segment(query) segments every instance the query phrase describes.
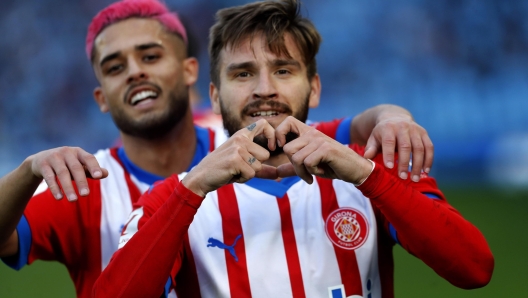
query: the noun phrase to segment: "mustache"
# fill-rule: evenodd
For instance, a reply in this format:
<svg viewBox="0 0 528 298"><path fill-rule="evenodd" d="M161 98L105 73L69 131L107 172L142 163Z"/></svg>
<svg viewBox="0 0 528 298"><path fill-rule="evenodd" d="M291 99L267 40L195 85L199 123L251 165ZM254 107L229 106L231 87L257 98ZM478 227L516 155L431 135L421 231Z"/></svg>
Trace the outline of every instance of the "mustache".
<svg viewBox="0 0 528 298"><path fill-rule="evenodd" d="M244 107L241 113L243 115L244 115L248 114L250 110L253 110L258 109L264 106L270 107L271 109L276 110L282 113L292 113L292 111L288 105L276 101L268 100L263 100L261 99L250 103Z"/></svg>
<svg viewBox="0 0 528 298"><path fill-rule="evenodd" d="M161 87L158 86L158 85L148 82L143 82L141 83L131 84L125 93L124 98L124 102L126 103L128 98L129 98L130 93L136 88L140 86L149 86L153 88L158 94L161 94Z"/></svg>

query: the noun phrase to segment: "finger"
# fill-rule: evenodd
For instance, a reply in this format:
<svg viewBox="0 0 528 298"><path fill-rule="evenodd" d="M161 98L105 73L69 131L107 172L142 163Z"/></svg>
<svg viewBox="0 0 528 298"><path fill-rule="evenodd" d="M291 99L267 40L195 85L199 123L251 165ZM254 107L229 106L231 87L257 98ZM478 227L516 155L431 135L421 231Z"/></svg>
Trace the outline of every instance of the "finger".
<svg viewBox="0 0 528 298"><path fill-rule="evenodd" d="M266 179L275 179L279 178L278 172L276 167L275 169L275 167L263 164L261 170L255 173L255 177Z"/></svg>
<svg viewBox="0 0 528 298"><path fill-rule="evenodd" d="M257 172L261 170L262 168L262 163L256 158L250 155L245 159L248 164L252 167L255 172Z"/></svg>
<svg viewBox="0 0 528 298"><path fill-rule="evenodd" d="M233 177L230 182L244 183L249 180L255 177L256 172L253 167L253 166L248 164L248 159L247 159L242 162L239 162L237 168L236 166L237 171L233 176Z"/></svg>
<svg viewBox="0 0 528 298"><path fill-rule="evenodd" d="M425 133L422 137L425 152L424 163L424 172L426 173L430 173L432 167L434 156L434 147L432 142L427 133Z"/></svg>
<svg viewBox="0 0 528 298"><path fill-rule="evenodd" d="M297 175L294 168L293 164L289 163L285 163L277 167L277 175L282 178L286 177L290 177L295 176Z"/></svg>
<svg viewBox="0 0 528 298"><path fill-rule="evenodd" d="M89 190L86 176L84 167L79 160L75 155L69 154L65 156L65 161L70 173L74 180L80 195L85 196L89 194ZM73 189L74 193L76 191ZM61 183L62 185L62 180Z"/></svg>
<svg viewBox="0 0 528 298"><path fill-rule="evenodd" d="M420 180L420 176L422 169L424 161L424 148L422 140L420 136L416 135L411 137L412 145L412 160L411 179L412 181L417 182Z"/></svg>
<svg viewBox="0 0 528 298"><path fill-rule="evenodd" d="M314 128L308 126L304 123L291 116L289 116L275 129L275 133L278 145L282 148L286 143L286 135L291 132L292 132L300 136L304 135L308 131Z"/></svg>
<svg viewBox="0 0 528 298"><path fill-rule="evenodd" d="M42 175L48 187L53 195L57 200L62 199L63 195L61 190L57 182L55 174L51 167L47 166L43 166L41 170Z"/></svg>
<svg viewBox="0 0 528 298"><path fill-rule="evenodd" d="M383 158L385 166L389 168L393 168L395 163L394 156L395 158L396 143L397 143L396 137L393 132L394 131L389 130L388 132L382 133L381 138L382 150ZM398 151L398 157L400 153Z"/></svg>
<svg viewBox="0 0 528 298"><path fill-rule="evenodd" d="M66 164L65 160L61 159L53 159L50 163L51 167L56 175L57 178L64 193L69 201L73 201L77 200L77 196L74 188L72 184L71 174Z"/></svg>
<svg viewBox="0 0 528 298"><path fill-rule="evenodd" d="M251 124L244 129L242 129L236 133L241 133L246 136L251 140L253 140L255 136L263 134L268 140L268 148L273 151L276 147L276 141L275 130L265 119L261 119L256 122Z"/></svg>
<svg viewBox="0 0 528 298"><path fill-rule="evenodd" d="M400 178L404 180L408 178L409 164L411 156L411 142L408 129L405 129L398 132L396 144L397 143L398 150L398 171Z"/></svg>
<svg viewBox="0 0 528 298"><path fill-rule="evenodd" d="M249 142L245 145L247 152L261 162L268 160L270 156L270 152L264 148L257 144L252 142L253 141L247 141Z"/></svg>
<svg viewBox="0 0 528 298"><path fill-rule="evenodd" d="M79 160L84 167L84 168L88 175L87 177L97 179L105 178L103 169L100 166L96 158L92 155L81 149L79 149L77 156ZM105 174L108 174L107 170Z"/></svg>
<svg viewBox="0 0 528 298"><path fill-rule="evenodd" d="M321 148L320 142L311 142L292 155L290 159L293 165L298 176L310 184L313 182L313 175L324 175L324 169L320 166L322 165L323 156L320 151L325 152L324 150L319 150L320 146Z"/></svg>
<svg viewBox="0 0 528 298"><path fill-rule="evenodd" d="M380 147L381 147L376 138L372 135L371 135L366 143L364 157L369 159L373 159L376 155ZM387 167L392 168L393 164L393 160L391 160L391 165L390 167L388 162L386 163Z"/></svg>

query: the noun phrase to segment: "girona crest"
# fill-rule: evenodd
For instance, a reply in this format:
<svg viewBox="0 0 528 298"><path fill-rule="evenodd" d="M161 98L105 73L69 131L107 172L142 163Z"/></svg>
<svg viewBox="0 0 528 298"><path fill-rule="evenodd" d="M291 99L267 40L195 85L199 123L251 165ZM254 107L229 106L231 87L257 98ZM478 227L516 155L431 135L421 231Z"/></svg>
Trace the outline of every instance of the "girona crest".
<svg viewBox="0 0 528 298"><path fill-rule="evenodd" d="M354 250L361 246L367 239L369 231L369 225L364 215L357 210L352 208L341 208L334 211L327 217L325 226L327 235L332 242L337 246L349 250Z"/></svg>

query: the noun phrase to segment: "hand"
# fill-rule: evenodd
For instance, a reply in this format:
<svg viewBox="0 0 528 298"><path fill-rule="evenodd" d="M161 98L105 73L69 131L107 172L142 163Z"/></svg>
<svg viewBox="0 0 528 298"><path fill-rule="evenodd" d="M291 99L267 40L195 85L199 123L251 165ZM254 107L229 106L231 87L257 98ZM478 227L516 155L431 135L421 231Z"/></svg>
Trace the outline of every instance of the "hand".
<svg viewBox="0 0 528 298"><path fill-rule="evenodd" d="M426 130L416 123L410 116L402 114L384 114L384 119L378 121L371 134L367 142L364 157L370 159L374 158L381 146L384 163L388 168L393 168L395 147L397 146L398 158L398 170L400 178L404 179L408 179L408 168L412 152L412 162L411 179L415 182L419 181L421 170L429 174L433 161L434 148Z"/></svg>
<svg viewBox="0 0 528 298"><path fill-rule="evenodd" d="M356 184L362 182L370 173L372 169L372 164L367 160L356 153L352 150L320 132L317 130L290 116L283 121L276 129L276 137L279 146L283 145L283 149L290 160L291 164L285 164L278 167L277 169L279 176L283 177L293 175L294 173L310 184L314 181L312 175L316 175L325 178L338 179ZM296 133L299 137L292 141L286 144L286 135L290 132Z"/></svg>
<svg viewBox="0 0 528 298"><path fill-rule="evenodd" d="M263 134L268 140L268 148L274 151L276 146L275 131L266 120L262 119L242 129L233 135L223 144L207 156L190 172L186 175L182 181L183 185L196 194L203 197L208 193L217 189L224 185L235 182L242 183L254 177L274 179L278 177L277 172L275 167L262 164L262 162L268 159L270 155L268 150L253 142L255 136Z"/></svg>
<svg viewBox="0 0 528 298"><path fill-rule="evenodd" d="M95 157L91 154L78 147L61 147L40 152L27 158L31 164L31 171L36 177L44 179L55 198L60 200L65 194L69 201L74 201L78 199L72 183L72 179L74 180L81 196L87 196L89 193L87 178L97 179L101 179L108 176L108 172L105 168L100 167Z"/></svg>

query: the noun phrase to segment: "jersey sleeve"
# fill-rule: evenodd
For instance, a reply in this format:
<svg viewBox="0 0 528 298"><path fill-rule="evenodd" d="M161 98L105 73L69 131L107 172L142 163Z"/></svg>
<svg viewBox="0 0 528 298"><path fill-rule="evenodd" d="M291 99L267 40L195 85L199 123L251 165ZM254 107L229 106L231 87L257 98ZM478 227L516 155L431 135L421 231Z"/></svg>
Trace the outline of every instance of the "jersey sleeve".
<svg viewBox="0 0 528 298"><path fill-rule="evenodd" d="M103 272L96 283L93 292L95 297L160 297L164 292L169 277L177 272L182 260L182 246L188 229L203 199L190 191L180 183L178 177L173 175L146 192L138 201L135 211L130 215L128 223L124 229L120 240L119 247L108 266Z"/></svg>
<svg viewBox="0 0 528 298"><path fill-rule="evenodd" d="M35 195L31 198L17 227L18 239L19 243L18 248L18 253L14 256L3 259L6 264L14 269L18 270L27 264L30 264L36 260L49 260L58 261L66 265L76 259L75 250L83 246L82 237L81 226L85 224L86 214L79 205L85 200L92 200L83 196L78 202L70 202L65 199L61 200L56 200L44 183L39 186ZM92 193L98 192L90 186Z"/></svg>
<svg viewBox="0 0 528 298"><path fill-rule="evenodd" d="M438 188L434 179L423 173L419 182L413 182L409 179L405 180L398 178L396 165L393 169L388 169L383 166L382 156L378 155L374 160L376 164L374 170L364 183L358 187L380 212L386 228L391 235L403 248L423 261L441 276L456 286L463 288L475 288L485 286L490 280L494 265L493 256L482 233L447 202L443 194Z"/></svg>
<svg viewBox="0 0 528 298"><path fill-rule="evenodd" d="M346 118L337 119L329 122L317 122L311 125L326 135L334 139L342 144L351 144L351 134L350 129L351 127L352 117L348 117Z"/></svg>

